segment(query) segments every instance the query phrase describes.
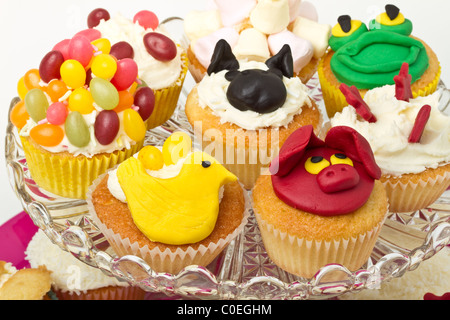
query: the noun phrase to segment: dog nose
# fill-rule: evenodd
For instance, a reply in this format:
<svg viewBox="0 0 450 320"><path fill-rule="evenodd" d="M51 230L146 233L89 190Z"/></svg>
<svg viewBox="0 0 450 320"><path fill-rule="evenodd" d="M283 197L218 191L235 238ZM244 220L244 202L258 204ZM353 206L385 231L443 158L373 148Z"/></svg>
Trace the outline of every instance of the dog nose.
<svg viewBox="0 0 450 320"><path fill-rule="evenodd" d="M360 177L356 169L350 165L344 164L336 164L328 167L324 169L317 175L316 179L319 186L322 191L326 193L333 193L350 189L354 187L359 183Z"/></svg>

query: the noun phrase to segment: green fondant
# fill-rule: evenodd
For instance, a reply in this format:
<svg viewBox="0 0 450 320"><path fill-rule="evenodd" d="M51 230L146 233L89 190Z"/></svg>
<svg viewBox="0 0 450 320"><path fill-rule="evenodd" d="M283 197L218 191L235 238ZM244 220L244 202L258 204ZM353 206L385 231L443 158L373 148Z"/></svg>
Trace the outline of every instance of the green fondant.
<svg viewBox="0 0 450 320"><path fill-rule="evenodd" d="M355 40L365 33L369 31L367 27L363 22L360 27L354 31L351 35L343 37L337 37L332 35L329 40L329 44L331 49L334 51L336 51L343 46L349 42Z"/></svg>
<svg viewBox="0 0 450 320"><path fill-rule="evenodd" d="M354 85L359 89L370 89L388 84L394 84L393 77L399 73L402 64L406 61L409 65L409 73L411 74L413 82L419 79L428 67L429 60L424 45L419 41L410 37L395 33L381 30L376 32L366 32L357 39L341 47L333 56L330 63L331 69L338 80L349 85Z"/></svg>
<svg viewBox="0 0 450 320"><path fill-rule="evenodd" d="M374 19L370 21L369 26L369 30L372 31L378 31L378 30L395 32L403 35L408 36L411 34L413 29L413 25L411 21L407 19L401 24L393 26L383 25L378 22Z"/></svg>

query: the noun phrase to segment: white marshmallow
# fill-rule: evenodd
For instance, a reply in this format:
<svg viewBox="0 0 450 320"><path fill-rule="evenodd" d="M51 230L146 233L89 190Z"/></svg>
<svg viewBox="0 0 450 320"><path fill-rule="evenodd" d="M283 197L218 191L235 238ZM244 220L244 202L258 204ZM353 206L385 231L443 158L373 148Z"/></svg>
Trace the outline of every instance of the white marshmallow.
<svg viewBox="0 0 450 320"><path fill-rule="evenodd" d="M254 8L256 4L256 0L215 0L217 6L219 10L223 25L226 27L230 27L242 22L245 18L249 17L250 11Z"/></svg>
<svg viewBox="0 0 450 320"><path fill-rule="evenodd" d="M250 15L250 20L253 26L260 31L266 34L271 34L280 32L284 30L289 24L290 17L289 16L289 4L288 0L259 0L256 6L253 10Z"/></svg>
<svg viewBox="0 0 450 320"><path fill-rule="evenodd" d="M184 19L184 30L188 38L192 41L194 41L198 39L214 32L221 28L222 26L220 15L218 10L210 10L206 11L192 11L187 14Z"/></svg>
<svg viewBox="0 0 450 320"><path fill-rule="evenodd" d="M325 53L328 47L328 43L331 33L331 26L326 24L320 24L316 22L303 17L298 17L294 23L293 29L293 33L299 37L303 38L310 41L314 49L314 57L319 60Z"/></svg>
<svg viewBox="0 0 450 320"><path fill-rule="evenodd" d="M240 34L239 39L237 44L233 50L233 52L237 59L245 59L258 61L265 62L270 56L266 35L254 28L249 28L244 30Z"/></svg>

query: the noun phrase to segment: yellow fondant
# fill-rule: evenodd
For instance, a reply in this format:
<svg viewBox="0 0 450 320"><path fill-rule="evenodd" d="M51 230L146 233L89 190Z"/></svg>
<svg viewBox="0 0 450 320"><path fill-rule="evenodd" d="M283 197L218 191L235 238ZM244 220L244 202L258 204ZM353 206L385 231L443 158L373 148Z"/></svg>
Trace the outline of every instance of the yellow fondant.
<svg viewBox="0 0 450 320"><path fill-rule="evenodd" d="M164 167L163 155L161 151L157 148L153 146L146 146L139 152L138 156L138 160L142 162L145 169L150 170L159 170Z"/></svg>
<svg viewBox="0 0 450 320"><path fill-rule="evenodd" d="M336 155L332 155L330 158L330 161L332 165L341 164L347 164L351 166L353 166L353 163L351 159L347 157L346 157L343 159L336 157Z"/></svg>
<svg viewBox="0 0 450 320"><path fill-rule="evenodd" d="M142 163L135 158L131 158L120 165L117 171L119 182L125 194L131 214L136 225L141 231L146 236L152 241L176 245L195 243L207 237L215 227L219 209L219 189L226 183L236 181L237 177L224 168L219 162L206 153L198 151L192 153L185 158L180 172L176 177L165 179L158 179L147 174Z"/></svg>
<svg viewBox="0 0 450 320"><path fill-rule="evenodd" d="M181 159L187 156L187 154L191 152L192 141L190 137L187 133L181 132L174 132L163 144L163 159L165 165L172 165L176 163Z"/></svg>
<svg viewBox="0 0 450 320"><path fill-rule="evenodd" d="M330 166L330 162L323 158L320 162L312 162L312 157L309 157L305 163L305 167L306 171L310 173L315 175L319 173L325 168L329 166Z"/></svg>
<svg viewBox="0 0 450 320"><path fill-rule="evenodd" d="M345 37L350 35L358 29L362 24L362 22L358 20L352 20L351 23L351 28L349 32L344 32L341 27L340 24L336 24L332 29L332 35L336 37Z"/></svg>
<svg viewBox="0 0 450 320"><path fill-rule="evenodd" d="M399 13L397 17L393 20L390 19L386 12L384 12L377 16L376 19L377 22L383 25L390 26L394 26L399 25L405 22L405 19L403 14L401 13Z"/></svg>

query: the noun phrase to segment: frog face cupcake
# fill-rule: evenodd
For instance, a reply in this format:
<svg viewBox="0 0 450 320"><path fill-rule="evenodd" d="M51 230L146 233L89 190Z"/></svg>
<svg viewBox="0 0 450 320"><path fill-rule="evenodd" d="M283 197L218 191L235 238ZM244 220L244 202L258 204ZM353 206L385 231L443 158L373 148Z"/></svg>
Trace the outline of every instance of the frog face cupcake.
<svg viewBox="0 0 450 320"><path fill-rule="evenodd" d="M92 28L100 32L102 37L108 38L111 42L111 52L120 57L132 58L137 62L139 79L154 91L154 109L147 122L148 130L161 125L169 120L177 106L178 99L183 85L188 68L188 64L186 52L180 45L175 43L159 24L158 18L153 12L146 10L139 11L131 20L119 14L112 17L103 9L96 9L91 14L87 24ZM104 14L94 15L100 11Z"/></svg>
<svg viewBox="0 0 450 320"><path fill-rule="evenodd" d="M10 118L19 131L28 167L32 177L39 186L55 195L69 198L84 199L88 187L97 176L129 157L142 147L146 132L146 122L153 111L154 103L153 90L139 84L137 63L131 58L118 59L109 52L109 39L101 38L100 31L88 29L77 33L71 40L59 42L42 60L38 69L29 70L19 82L18 89L21 99L11 111Z"/></svg>
<svg viewBox="0 0 450 320"><path fill-rule="evenodd" d="M331 48L321 61L319 67L318 72L327 113L330 118L337 112L347 105L345 98L338 88L343 83L349 86L355 86L363 97L368 90L381 86L394 84L393 77L398 74L403 63L408 63L412 80L412 92L414 97L427 95L435 91L440 78L441 69L437 56L425 42L411 35L412 29L412 22L405 18L398 8L392 5L386 5L386 11L370 22L368 26L358 20L354 20L349 15L339 16L338 24L333 27L329 43Z"/></svg>
<svg viewBox="0 0 450 320"><path fill-rule="evenodd" d="M278 53L286 43L291 47L294 64L294 73L304 84L312 77L317 70L318 63L328 47L328 40L331 30L331 26L317 22L317 13L313 5L307 2L284 0L279 1L265 0L257 0L234 1L216 0L210 10L192 11L185 17L185 31L190 41L188 52L190 64L189 69L194 78L198 82L204 77L207 72L215 46L218 40L223 39L228 42L237 58L241 60L247 59L253 61L263 62Z"/></svg>
<svg viewBox="0 0 450 320"><path fill-rule="evenodd" d="M162 149L151 146L144 147L138 154L98 179L91 187L88 196L88 207L92 217L115 251L120 256L131 254L136 255L145 260L154 271L161 272L177 273L187 266L192 264L206 266L224 249L231 240L239 234L247 221L248 209L243 191L235 176L209 155L200 151L191 150L191 140L186 133L175 133L166 140Z"/></svg>

